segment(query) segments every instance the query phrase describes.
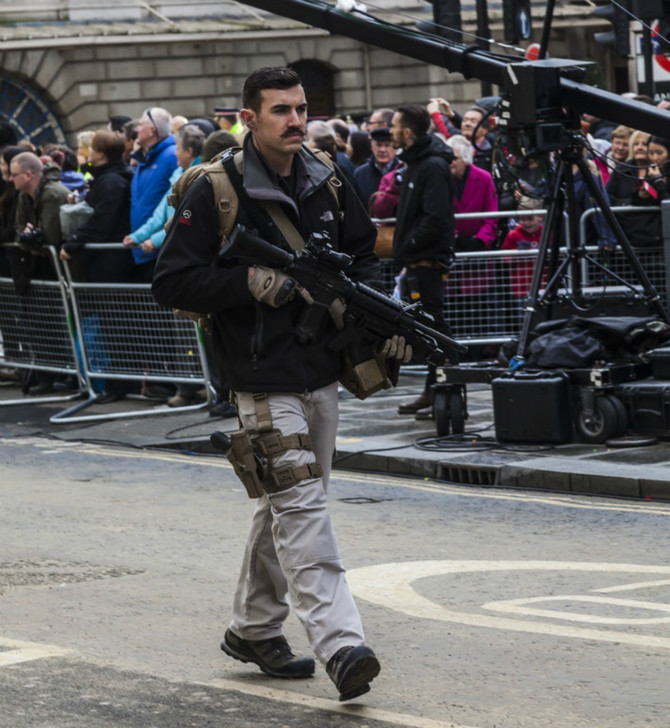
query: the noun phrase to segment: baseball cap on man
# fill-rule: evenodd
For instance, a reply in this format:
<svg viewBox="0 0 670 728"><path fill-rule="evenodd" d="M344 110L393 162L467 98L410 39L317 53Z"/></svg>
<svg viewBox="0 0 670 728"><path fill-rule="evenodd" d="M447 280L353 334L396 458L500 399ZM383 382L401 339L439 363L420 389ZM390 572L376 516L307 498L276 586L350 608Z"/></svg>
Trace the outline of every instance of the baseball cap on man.
<svg viewBox="0 0 670 728"><path fill-rule="evenodd" d="M391 129L388 127L379 127L370 131L370 136L372 140L379 142L388 142L392 141Z"/></svg>

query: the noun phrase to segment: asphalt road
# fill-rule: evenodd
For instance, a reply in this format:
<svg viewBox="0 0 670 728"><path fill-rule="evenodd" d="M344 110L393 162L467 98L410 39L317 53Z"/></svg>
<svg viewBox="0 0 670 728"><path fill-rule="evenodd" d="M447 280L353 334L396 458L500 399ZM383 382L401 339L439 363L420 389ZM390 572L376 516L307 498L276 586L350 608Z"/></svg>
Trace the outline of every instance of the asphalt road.
<svg viewBox="0 0 670 728"><path fill-rule="evenodd" d="M331 487L332 510L349 579L360 606L369 642L381 657L382 671L369 694L350 704L338 704L334 687L320 667L311 681L274 681L224 656L219 650L252 506L224 459L87 445L27 437L0 441L0 727L5 728L116 728L341 726L438 728L593 728L667 727L670 700L670 567L667 560L670 505L453 486L426 481L336 472ZM291 619L286 633L297 652L309 651L301 626Z"/></svg>

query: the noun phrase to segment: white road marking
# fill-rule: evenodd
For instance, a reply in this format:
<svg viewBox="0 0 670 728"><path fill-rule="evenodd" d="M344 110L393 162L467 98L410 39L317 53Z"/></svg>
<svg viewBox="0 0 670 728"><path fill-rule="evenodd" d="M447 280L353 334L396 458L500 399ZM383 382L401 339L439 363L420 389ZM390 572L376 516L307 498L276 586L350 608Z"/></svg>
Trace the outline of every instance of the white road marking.
<svg viewBox="0 0 670 728"><path fill-rule="evenodd" d="M347 572L347 580L353 592L359 597L376 604L419 618L452 622L471 626L617 643L652 649L670 649L670 638L652 635L612 630L581 627L555 623L506 618L451 610L417 593L411 584L421 578L463 573L513 571L554 571L614 574L633 573L638 575L642 573L670 575L670 567L631 564L533 561L425 561L421 562L396 562L355 569Z"/></svg>
<svg viewBox="0 0 670 728"><path fill-rule="evenodd" d="M548 596L483 603L482 608L493 611L530 616L548 617L563 620L596 624L619 624L638 625L647 624L670 623L670 605L662 603L585 595L552 595ZM558 602L581 602L602 605L609 605L631 609L663 612L668 613L666 617L646 618L628 618L608 617L597 615L528 607L527 605L551 601Z"/></svg>
<svg viewBox="0 0 670 728"><path fill-rule="evenodd" d="M658 580L634 583L623 585L614 586L601 588L592 590L592 591L605 593L626 591L670 585L670 579L666 580Z"/></svg>
<svg viewBox="0 0 670 728"><path fill-rule="evenodd" d="M0 637L0 647L9 647L10 650L0 651L0 668L22 663L55 656L63 656L71 653L71 650L52 645L13 640L5 637Z"/></svg>
<svg viewBox="0 0 670 728"><path fill-rule="evenodd" d="M342 714L365 719L383 722L393 725L405 726L413 728L475 728L473 727L442 720L438 720L382 710L355 703L347 704L340 704L335 700L307 696L296 692L230 680L222 679L209 682L196 684L227 690L231 690L254 696L308 708Z"/></svg>

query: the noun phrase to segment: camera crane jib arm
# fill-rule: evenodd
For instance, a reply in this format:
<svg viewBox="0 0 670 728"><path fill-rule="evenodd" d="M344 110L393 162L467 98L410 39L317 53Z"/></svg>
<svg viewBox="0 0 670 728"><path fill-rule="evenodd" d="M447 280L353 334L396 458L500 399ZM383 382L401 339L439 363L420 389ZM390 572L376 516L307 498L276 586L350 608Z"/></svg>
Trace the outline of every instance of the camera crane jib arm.
<svg viewBox="0 0 670 728"><path fill-rule="evenodd" d="M349 13L321 0L250 0L245 0L245 4L279 15L378 47L393 51L420 61L462 74L466 77L489 82L505 89L514 103L515 90L510 82L509 66L531 67L541 76L533 84L547 96L547 82L549 78L551 105L558 105L580 113L584 112L660 136L669 137L670 119L667 111L627 99L581 82L589 62L554 59L548 61L529 62L493 54L476 46L467 46L422 33L411 28L400 27L357 13ZM518 89L527 99L529 90L525 86ZM549 69L547 75L541 74L544 67Z"/></svg>

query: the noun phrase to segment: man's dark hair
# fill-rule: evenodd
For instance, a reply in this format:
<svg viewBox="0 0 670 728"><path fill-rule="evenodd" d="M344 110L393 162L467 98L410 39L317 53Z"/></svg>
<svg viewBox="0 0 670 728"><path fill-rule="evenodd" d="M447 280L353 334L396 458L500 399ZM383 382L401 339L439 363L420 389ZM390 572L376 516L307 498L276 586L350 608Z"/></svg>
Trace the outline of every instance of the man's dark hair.
<svg viewBox="0 0 670 728"><path fill-rule="evenodd" d="M260 110L261 100L261 92L265 89L288 89L302 84L301 80L299 76L293 69L285 67L264 67L253 72L246 80L243 87L243 106L257 112Z"/></svg>
<svg viewBox="0 0 670 728"><path fill-rule="evenodd" d="M111 131L118 132L122 132L124 124L131 121L131 117L124 115L113 115L109 117L109 123Z"/></svg>
<svg viewBox="0 0 670 728"><path fill-rule="evenodd" d="M425 107L418 105L403 105L398 107L397 111L401 116L401 123L404 128L409 128L416 137L422 136L427 133L430 127L431 120L430 115Z"/></svg>

